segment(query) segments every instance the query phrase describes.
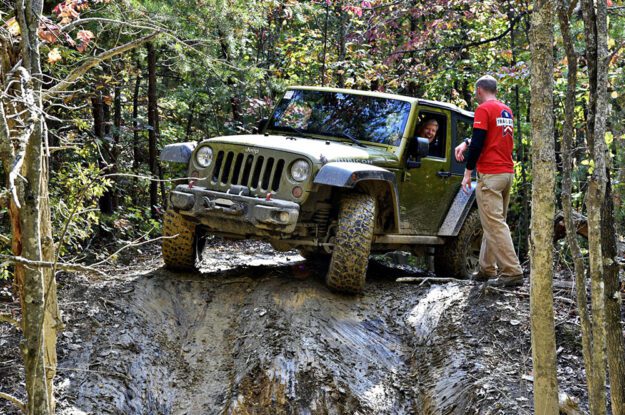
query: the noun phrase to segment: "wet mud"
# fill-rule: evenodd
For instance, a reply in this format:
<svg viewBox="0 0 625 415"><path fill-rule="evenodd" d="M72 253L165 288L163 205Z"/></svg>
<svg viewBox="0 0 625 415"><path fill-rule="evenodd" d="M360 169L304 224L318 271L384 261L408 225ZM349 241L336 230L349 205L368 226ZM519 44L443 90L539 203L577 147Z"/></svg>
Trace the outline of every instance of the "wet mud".
<svg viewBox="0 0 625 415"><path fill-rule="evenodd" d="M527 323L517 312L526 308L523 297L485 294L471 283L427 284L403 284L393 281L396 270L372 265L365 294L351 297L331 292L324 286L325 263L306 263L295 253L275 253L268 245L253 243L224 244L217 242L208 246L201 273L189 274L172 273L162 268L157 260L136 267L134 272L103 281L84 276L72 276L60 281L66 329L59 343L58 409L61 414L485 414L531 413L531 384L522 379L532 369L529 360L529 335L522 334Z"/></svg>

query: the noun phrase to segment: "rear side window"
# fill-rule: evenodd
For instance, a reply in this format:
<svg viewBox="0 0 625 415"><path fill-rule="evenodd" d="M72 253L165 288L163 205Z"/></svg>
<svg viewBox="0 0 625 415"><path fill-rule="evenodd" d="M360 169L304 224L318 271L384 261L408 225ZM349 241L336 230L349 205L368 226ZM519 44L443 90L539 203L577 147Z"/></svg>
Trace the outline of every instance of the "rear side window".
<svg viewBox="0 0 625 415"><path fill-rule="evenodd" d="M454 148L462 142L466 138L471 138L472 134L472 130L473 122L472 118L461 116L454 116L454 122L452 126L454 130L452 148ZM452 155L451 169L452 173L461 175L464 174L465 167L465 163L460 163Z"/></svg>

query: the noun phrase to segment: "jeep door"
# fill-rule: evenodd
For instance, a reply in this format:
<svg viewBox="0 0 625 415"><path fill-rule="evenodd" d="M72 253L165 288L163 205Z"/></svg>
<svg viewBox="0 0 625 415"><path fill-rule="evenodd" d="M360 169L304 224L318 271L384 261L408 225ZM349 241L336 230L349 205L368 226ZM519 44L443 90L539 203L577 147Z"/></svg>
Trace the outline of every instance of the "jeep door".
<svg viewBox="0 0 625 415"><path fill-rule="evenodd" d="M453 149L456 143L454 141L463 140L455 137L455 121L450 110L441 108L420 106L418 110L418 116L413 126L413 136L417 136L420 125L432 119L436 120L439 126L436 139L440 141L434 145L430 145L430 154L426 157L421 159L420 167L410 169L406 168L405 173L400 184L400 232L404 234L423 235L436 235L459 188L463 177L458 175L459 169L455 160L452 166ZM409 148L402 158L404 164L410 156Z"/></svg>

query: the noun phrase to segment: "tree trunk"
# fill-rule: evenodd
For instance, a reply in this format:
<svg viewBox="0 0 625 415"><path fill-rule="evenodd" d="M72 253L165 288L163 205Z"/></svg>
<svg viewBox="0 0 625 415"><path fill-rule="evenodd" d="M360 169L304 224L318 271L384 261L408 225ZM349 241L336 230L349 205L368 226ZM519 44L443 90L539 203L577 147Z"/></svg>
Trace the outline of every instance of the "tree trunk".
<svg viewBox="0 0 625 415"><path fill-rule="evenodd" d="M99 146L101 150L101 155L98 160L99 167L103 172L110 173L108 170L109 166L106 159L108 158L108 146L106 143L106 117L105 104L103 101L101 92L97 92L95 97L92 97L92 112L94 123L94 135L100 141ZM112 197L109 189L103 193L99 200L100 213L108 215L113 213Z"/></svg>
<svg viewBox="0 0 625 415"><path fill-rule="evenodd" d="M346 56L346 47L347 25L347 13L342 10L343 6L339 3L336 3L337 8L336 12L338 13L339 17L339 23L337 44L338 54L337 65L339 69L337 71L337 85L340 89L345 87L345 76L344 69L348 67L345 62Z"/></svg>
<svg viewBox="0 0 625 415"><path fill-rule="evenodd" d="M596 11L592 0L581 0L586 38L586 57L588 66L589 86L587 129L587 139L594 165L594 169L589 181L587 196L587 202L589 237L589 260L590 264L592 319L592 375L588 381L593 384L588 390L592 392L589 397L591 413L595 415L602 415L606 413L606 363L605 288L603 277L603 255L601 229L601 212L605 198L606 182L606 154L605 131L607 111L607 74L606 61L602 62L607 56L607 15L604 2L599 2Z"/></svg>
<svg viewBox="0 0 625 415"><path fill-rule="evenodd" d="M191 103L189 106L189 112L187 116L187 122L185 134L185 139L186 141L190 141L192 132L193 119L194 115L195 103Z"/></svg>
<svg viewBox="0 0 625 415"><path fill-rule="evenodd" d="M42 12L42 2L25 0L16 4L16 15L22 36L21 43L21 55L23 67L18 68L21 78L21 100L25 114L23 118L25 128L21 131L13 130L18 147L14 166L25 180L20 177L15 181L16 195L20 206L19 211L13 210L12 214L17 214L18 218L12 217L12 223L19 222L19 229L13 229L14 246L21 246L21 256L30 260L39 261L54 258L54 246L52 242L48 199L47 152L47 133L44 120L41 115L43 108L41 97L42 76L40 59L39 40L37 34L39 17ZM52 270L28 267L17 267L23 279L19 290L22 303L24 341L21 346L25 369L28 414L47 414L54 412L53 381L56 369L56 338L58 311L56 300L56 287ZM15 238L21 238L16 244Z"/></svg>
<svg viewBox="0 0 625 415"><path fill-rule="evenodd" d="M132 124L133 130L133 172L135 175L139 175L139 169L141 157L138 116L138 106L141 78L140 72L138 73L135 82L133 94ZM139 196L138 181L136 177L133 180L133 186L132 199L135 206L139 204ZM142 68L138 67L139 71Z"/></svg>
<svg viewBox="0 0 625 415"><path fill-rule="evenodd" d="M582 351L587 380L592 378L593 369L592 362L592 336L590 319L588 312L586 282L586 269L583 256L577 240L577 226L574 219L572 209L572 171L574 151L574 138L575 134L574 121L576 100L577 68L577 55L574 49L574 45L570 32L570 22L567 8L560 4L558 13L563 42L565 48L568 64L567 87L564 116L564 121L562 139L562 203L567 241L574 262L574 266L577 306L580 321L582 337ZM591 393L592 383L587 381L590 397Z"/></svg>
<svg viewBox="0 0 625 415"><path fill-rule="evenodd" d="M523 129L521 123L517 122L515 126L514 136L517 141L515 145L516 155L516 160L520 163L521 171L521 186L519 186L517 199L523 207L519 216L517 230L517 255L520 259L526 257L527 253L527 243L529 232L529 220L528 216L529 210L529 198L527 194L526 163L524 159ZM514 67L517 63L516 28L512 27L510 34L510 48L512 52L512 58L511 65ZM514 85L514 106L513 110L520 121L521 118L520 91L518 85ZM510 9L509 16L510 21L514 18L512 4L508 3ZM468 55L468 51L464 50L462 53ZM462 59L470 59L467 56Z"/></svg>
<svg viewBox="0 0 625 415"><path fill-rule="evenodd" d="M113 128L111 148L111 160L112 164L110 172L113 174L118 172L119 153L121 132L122 117L121 94L121 88L118 84L114 89L114 105ZM112 205L113 211L117 210L119 206L119 196L118 187L116 183L117 178L113 178L113 186L111 190L112 196Z"/></svg>
<svg viewBox="0 0 625 415"><path fill-rule="evenodd" d="M148 111L149 137L149 166L152 179L150 183L150 200L151 216L155 219L158 215L156 208L158 204L158 181L156 180L159 176L159 170L157 160L157 132L158 114L156 82L156 52L153 43L149 42L147 45L148 55Z"/></svg>
<svg viewBox="0 0 625 415"><path fill-rule="evenodd" d="M625 414L625 347L623 333L623 327L621 323L621 307L622 303L620 293L619 270L616 233L614 218L614 207L610 182L610 172L608 168L606 194L602 215L602 229L601 229L604 265L605 295L607 346L607 358L609 371L611 406L612 414Z"/></svg>
<svg viewBox="0 0 625 415"><path fill-rule="evenodd" d="M531 116L532 128L532 173L533 179L532 192L531 237L530 255L531 261L530 311L532 352L534 379L534 409L536 414L551 415L559 415L558 386L556 374L556 349L554 319L552 286L553 272L553 231L555 176L555 160L553 136L553 43L554 2L547 0L535 0L531 32L531 98L532 112Z"/></svg>

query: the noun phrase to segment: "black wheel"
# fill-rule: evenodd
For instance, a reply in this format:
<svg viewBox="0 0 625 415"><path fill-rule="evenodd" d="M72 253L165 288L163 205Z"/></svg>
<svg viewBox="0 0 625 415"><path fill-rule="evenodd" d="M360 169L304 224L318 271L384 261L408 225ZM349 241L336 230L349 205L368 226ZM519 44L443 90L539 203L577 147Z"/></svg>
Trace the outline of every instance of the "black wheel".
<svg viewBox="0 0 625 415"><path fill-rule="evenodd" d="M196 225L174 211L169 210L164 214L163 229L163 236L165 237L162 241L162 253L166 268L173 270L188 271L196 270L196 260L198 256L197 247L198 247L196 231Z"/></svg>
<svg viewBox="0 0 625 415"><path fill-rule="evenodd" d="M457 237L451 238L442 246L436 248L435 255L435 271L438 277L469 278L473 272L477 271L479 267L479 258L483 231L481 225L478 210L474 208L467 217Z"/></svg>
<svg viewBox="0 0 625 415"><path fill-rule="evenodd" d="M334 247L325 283L331 288L338 291L349 293L359 293L364 290L366 274L373 236L376 211L376 201L372 196L363 194L347 194L341 200Z"/></svg>

